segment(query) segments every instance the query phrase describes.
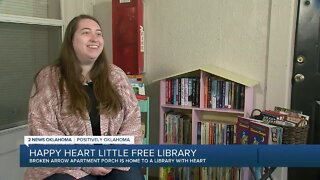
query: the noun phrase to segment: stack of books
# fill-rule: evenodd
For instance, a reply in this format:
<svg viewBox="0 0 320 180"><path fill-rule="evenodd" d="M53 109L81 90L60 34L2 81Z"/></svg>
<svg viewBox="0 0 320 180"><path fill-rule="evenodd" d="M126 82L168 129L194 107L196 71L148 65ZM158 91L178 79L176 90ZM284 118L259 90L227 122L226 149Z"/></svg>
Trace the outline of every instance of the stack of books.
<svg viewBox="0 0 320 180"><path fill-rule="evenodd" d="M261 112L262 117L262 121L272 124L277 125L291 127L304 127L308 125L309 121L309 116L303 114L302 111L299 111L285 108L281 107L275 107L274 110L266 110Z"/></svg>

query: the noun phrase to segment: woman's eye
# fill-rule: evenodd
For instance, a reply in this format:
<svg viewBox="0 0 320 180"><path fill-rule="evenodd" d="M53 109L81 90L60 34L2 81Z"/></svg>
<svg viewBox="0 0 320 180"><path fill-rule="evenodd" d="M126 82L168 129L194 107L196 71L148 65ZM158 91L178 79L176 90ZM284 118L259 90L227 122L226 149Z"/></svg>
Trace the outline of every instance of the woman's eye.
<svg viewBox="0 0 320 180"><path fill-rule="evenodd" d="M81 33L83 34L89 34L89 32L85 31L83 32Z"/></svg>

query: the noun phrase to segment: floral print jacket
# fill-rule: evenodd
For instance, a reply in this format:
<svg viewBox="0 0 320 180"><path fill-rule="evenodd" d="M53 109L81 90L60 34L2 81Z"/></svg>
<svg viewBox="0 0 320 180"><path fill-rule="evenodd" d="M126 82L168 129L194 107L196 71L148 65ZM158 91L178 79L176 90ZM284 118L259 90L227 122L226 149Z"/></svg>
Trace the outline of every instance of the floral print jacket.
<svg viewBox="0 0 320 180"><path fill-rule="evenodd" d="M40 136L92 136L92 130L88 112L85 119L67 112L67 106L69 102L68 97L68 92L64 93L62 106L59 94L59 85L58 87L59 72L58 68L53 66L49 66L41 70L36 79L38 86L38 91L35 96L31 96L35 93L35 86L34 84L29 102L29 111L28 115L29 135ZM141 116L138 102L125 74L119 67L111 64L109 67L110 71L110 79L114 89L118 92L121 98L122 106L122 110L114 117L104 115L100 115L101 135L109 135L113 136L120 135L134 135L135 139L135 144L141 144L142 140L141 135ZM55 173L66 173L78 179L91 173L92 167L70 167L36 168L27 168L24 177L25 180L36 180L43 179ZM116 169L127 170L130 168L120 167Z"/></svg>

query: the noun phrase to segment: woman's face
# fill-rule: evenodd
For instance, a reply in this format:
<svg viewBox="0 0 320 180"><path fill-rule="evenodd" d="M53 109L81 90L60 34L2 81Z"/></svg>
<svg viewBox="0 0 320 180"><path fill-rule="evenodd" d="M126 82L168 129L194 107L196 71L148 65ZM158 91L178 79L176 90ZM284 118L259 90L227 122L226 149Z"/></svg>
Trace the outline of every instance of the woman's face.
<svg viewBox="0 0 320 180"><path fill-rule="evenodd" d="M101 28L100 27L94 20L88 19L83 19L78 22L78 24L77 29L74 34L72 42L75 53L79 61L80 65L93 65L95 61L101 53L103 49L104 45L104 40L102 34Z"/></svg>

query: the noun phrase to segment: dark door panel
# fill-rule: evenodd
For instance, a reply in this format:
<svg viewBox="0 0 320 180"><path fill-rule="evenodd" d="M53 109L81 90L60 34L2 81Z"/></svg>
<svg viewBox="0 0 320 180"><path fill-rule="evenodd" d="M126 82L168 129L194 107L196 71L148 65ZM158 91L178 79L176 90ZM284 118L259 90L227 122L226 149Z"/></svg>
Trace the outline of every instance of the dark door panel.
<svg viewBox="0 0 320 180"><path fill-rule="evenodd" d="M315 121L314 124L313 129L314 127L312 134L314 134L314 139L313 139L315 144L320 144L320 100L318 99L319 100L315 101L313 110L312 114L312 118L315 119L319 120L317 121ZM319 91L318 93L320 93Z"/></svg>
<svg viewBox="0 0 320 180"><path fill-rule="evenodd" d="M296 35L294 60L292 80L291 108L294 109L303 111L303 113L310 116L310 128L308 134L308 144L320 144L320 64L320 56L319 45L320 35L319 37L320 29L320 1L302 0L299 1ZM288 179L293 180L308 179L313 180L320 179L320 168L289 168L288 173Z"/></svg>

